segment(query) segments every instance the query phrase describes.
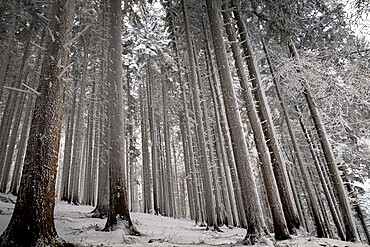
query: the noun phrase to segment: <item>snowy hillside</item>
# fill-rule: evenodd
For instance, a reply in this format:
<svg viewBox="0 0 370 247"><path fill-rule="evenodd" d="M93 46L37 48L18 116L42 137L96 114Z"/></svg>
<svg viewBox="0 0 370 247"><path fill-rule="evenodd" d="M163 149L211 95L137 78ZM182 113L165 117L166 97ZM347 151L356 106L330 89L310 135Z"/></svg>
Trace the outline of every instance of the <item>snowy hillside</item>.
<svg viewBox="0 0 370 247"><path fill-rule="evenodd" d="M223 232L208 231L203 227L195 227L192 221L188 220L171 218L140 213L132 213L132 220L143 236L130 236L125 234L121 227L112 232L103 232L98 230L103 228L106 220L102 219L91 218L90 213L94 208L90 206L76 206L68 204L64 202L58 202L55 211L55 221L58 233L60 237L69 242L83 246L163 246L242 246L241 241L245 234L245 230L240 228L232 228L222 227ZM323 247L321 246L355 247L368 246L329 239L320 239L313 237L305 236L295 237L291 240L274 243L270 241L264 246L292 246ZM2 195L0 205L1 214L0 217L0 231L3 232L9 221L14 205L13 201L4 202L9 195ZM10 198L14 201L14 197Z"/></svg>

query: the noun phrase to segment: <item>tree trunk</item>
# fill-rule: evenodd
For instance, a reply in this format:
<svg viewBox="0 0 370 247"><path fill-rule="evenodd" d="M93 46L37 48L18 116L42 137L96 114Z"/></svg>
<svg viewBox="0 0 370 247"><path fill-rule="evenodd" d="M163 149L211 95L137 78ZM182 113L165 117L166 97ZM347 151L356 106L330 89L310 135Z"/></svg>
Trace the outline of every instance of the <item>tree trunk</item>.
<svg viewBox="0 0 370 247"><path fill-rule="evenodd" d="M207 221L208 226L217 227L216 213L213 200L212 185L210 174L210 170L209 163L207 159L207 150L205 137L204 130L203 118L200 103L199 95L200 95L197 83L200 78L197 78L195 60L194 55L194 51L192 43L187 11L184 0L181 1L183 10L185 26L187 43L188 52L189 58L191 81L191 87L193 94L195 111L195 115L197 123L196 125L199 138L200 149L201 157L201 166L204 178L202 179L203 183L204 191Z"/></svg>
<svg viewBox="0 0 370 247"><path fill-rule="evenodd" d="M163 127L165 146L165 156L166 172L168 191L169 216L177 217L176 212L174 196L174 190L173 173L171 161L170 141L169 130L167 106L168 102L167 97L168 91L167 82L166 78L162 83L163 106Z"/></svg>
<svg viewBox="0 0 370 247"><path fill-rule="evenodd" d="M256 244L264 234L267 234L267 230L262 217L262 211L257 192L256 186L249 161L248 153L245 139L241 123L241 120L236 97L235 95L233 83L227 57L226 50L221 28L222 27L220 13L219 15L217 4L211 0L206 0L207 7L213 39L214 48L217 62L221 85L228 123L229 125L234 154L234 156L242 192L244 207L248 225L247 234L244 240L245 244Z"/></svg>
<svg viewBox="0 0 370 247"><path fill-rule="evenodd" d="M74 143L74 148L71 167L72 168L71 179L71 185L69 189L71 198L68 202L77 205L79 204L79 198L80 192L79 187L81 167L83 162L82 153L82 140L83 132L82 128L84 109L84 103L86 79L87 71L88 49L90 41L84 40L84 45L83 72L81 82L81 88L80 88L78 104L77 108L76 125ZM85 43L88 42L88 44Z"/></svg>
<svg viewBox="0 0 370 247"><path fill-rule="evenodd" d="M2 59L0 67L0 100L1 102L3 91L3 87L5 83L5 80L6 68L8 64L10 59L10 54L14 43L14 37L16 30L16 25L18 13L19 12L14 9L15 7L15 3L9 3L13 6L13 13L11 21L11 25L6 41L6 46L4 50L3 49Z"/></svg>
<svg viewBox="0 0 370 247"><path fill-rule="evenodd" d="M258 153L263 178L272 215L275 235L276 239L281 240L290 238L288 229L284 214L283 207L280 199L279 192L275 178L269 153L271 153L266 144L264 133L261 122L267 120L258 116L257 110L253 100L253 97L243 65L235 34L234 36L235 31L231 25L231 19L228 12L224 10L223 14L225 24L231 46L236 66L237 72L243 92L243 96L246 104L247 113L251 127L253 131L256 146ZM280 191L285 191L286 193L290 193L289 186L286 179L286 171L283 164L279 162L279 166L275 164L274 166L278 179L284 177L284 182L280 183L283 187L280 187ZM250 46L248 51L249 59L248 67L252 78L257 81L260 77L254 56ZM290 198L291 194L283 195L289 198L290 205L291 203ZM260 109L262 107L261 97L259 98ZM266 136L266 140L268 138L276 138L273 136ZM245 38L244 43L250 42ZM294 211L294 207L288 208ZM277 155L282 156L279 152ZM240 22L240 18L236 19ZM271 122L266 125L272 124ZM251 72L253 68L253 73Z"/></svg>
<svg viewBox="0 0 370 247"><path fill-rule="evenodd" d="M186 122L184 114L180 114L180 128L182 140L183 148L185 172L186 179L185 177L187 187L189 207L190 209L190 215L191 219L195 219L196 215L195 211L196 207L194 203L195 198L193 197L198 195L193 195L192 185L191 180L191 173L189 157L189 150L186 139L186 133L185 126L184 126Z"/></svg>
<svg viewBox="0 0 370 247"><path fill-rule="evenodd" d="M73 21L75 0L55 1L52 7L52 12L50 24L50 32L53 37L49 36L48 39L46 53L42 68L40 83L38 90L41 94L37 99L36 106L33 116L29 139L19 193L12 217L7 228L1 236L0 241L0 246L24 246L47 245L60 246L64 244L58 239L54 224L55 186L60 138L65 88L65 76L64 67L68 66L69 50L69 43Z"/></svg>
<svg viewBox="0 0 370 247"><path fill-rule="evenodd" d="M141 84L140 87L140 105L141 117L142 151L142 159L143 181L143 189L144 189L143 193L144 201L143 199L144 209L144 213L150 213L152 209L151 186L150 187L151 181L150 177L149 156L148 142L147 123L147 115L148 117L147 111L145 105L144 105L146 100L145 97L145 88L143 88L143 84Z"/></svg>
<svg viewBox="0 0 370 247"><path fill-rule="evenodd" d="M159 204L160 203L159 198L159 180L158 165L157 142L156 129L154 109L155 106L153 97L154 97L153 84L151 72L151 68L150 55L147 61L147 82L148 108L149 122L151 142L151 151L152 171L153 193L154 213L159 215L160 211Z"/></svg>
<svg viewBox="0 0 370 247"><path fill-rule="evenodd" d="M77 93L76 84L75 82L73 93L72 106L68 131L66 134L65 146L64 151L63 168L62 177L62 183L61 187L62 189L62 195L61 200L63 200L68 201L71 197L70 192L70 188L72 179L70 179L71 169L72 146L72 141L74 132L75 120L75 115L76 103Z"/></svg>
<svg viewBox="0 0 370 247"><path fill-rule="evenodd" d="M92 90L89 103L90 105L88 113L88 126L87 130L88 136L87 134L88 142L87 152L86 165L85 171L84 192L84 196L85 200L84 200L87 205L92 205L92 182L94 181L92 171L93 173L93 155L94 147L93 149L94 125L94 114L95 106L94 102L95 90L95 80L93 80Z"/></svg>
<svg viewBox="0 0 370 247"><path fill-rule="evenodd" d="M195 65L196 63L198 82L199 82L200 96L201 107L203 114L205 133L206 139L206 143L208 147L208 151L210 163L213 185L213 189L215 198L216 208L217 221L217 225L221 225L224 224L224 212L225 208L221 200L220 187L218 176L217 165L215 159L215 154L212 142L212 137L211 130L209 122L208 109L204 86L203 80L201 76L199 65L196 53L197 48L194 51Z"/></svg>
<svg viewBox="0 0 370 247"><path fill-rule="evenodd" d="M135 212L136 205L135 196L135 177L134 175L135 171L134 162L134 151L135 153L134 147L133 124L133 114L134 110L133 101L131 93L131 76L129 70L127 70L127 97L128 111L127 118L128 124L127 128L128 150L127 148L128 154L127 152L128 160L127 169L129 169L129 172L127 173L127 177L129 177L129 187L128 185L130 192L130 210L131 212Z"/></svg>
<svg viewBox="0 0 370 247"><path fill-rule="evenodd" d="M107 106L108 94L107 84L105 79L106 71L106 45L105 41L106 37L106 0L101 0L102 10L102 44L101 48L102 52L101 67L101 76L99 89L100 113L100 120L99 126L100 132L99 153L98 176L98 187L97 204L93 212L93 217L97 217L102 218L108 214L109 200L108 177L108 172L109 168L108 163L108 137Z"/></svg>
<svg viewBox="0 0 370 247"><path fill-rule="evenodd" d="M332 180L335 194L338 200L340 211L341 211L345 228L346 240L347 241L355 242L359 241L359 238L354 221L346 192L337 167L332 149L328 139L324 125L323 125L315 103L310 90L308 83L304 83L304 94L315 125L324 154L329 170L330 176ZM297 51L293 43L291 45L294 56L299 59Z"/></svg>
<svg viewBox="0 0 370 247"><path fill-rule="evenodd" d="M26 98L26 105L25 116L23 122L21 133L15 165L11 184L10 193L14 195L17 195L21 175L21 171L23 167L24 157L28 140L31 117L31 111L33 110L35 101L35 94ZM36 78L39 72L43 53L39 51L35 62L31 80L29 85L31 88L35 88L38 82L37 78ZM46 32L44 28L41 35L40 46L43 46L45 34Z"/></svg>
<svg viewBox="0 0 370 247"><path fill-rule="evenodd" d="M122 49L121 38L122 12L120 0L110 0L110 19L108 57L108 91L110 99L109 102L109 150L109 181L110 195L108 217L106 224L105 229L109 231L114 229L118 222L118 220L123 222L125 229L129 234L140 235L131 220L128 206L126 185L123 168L124 166L124 121L123 114L124 110L123 103L122 65Z"/></svg>
<svg viewBox="0 0 370 247"><path fill-rule="evenodd" d="M327 183L326 183L322 170L321 166L318 160L312 143L311 138L304 124L302 118L300 113L300 115L299 122L306 138L306 140L309 146L310 152L312 156L313 160L319 176L320 181L323 187L324 193L333 219L337 229L339 237L341 238L341 240L345 241L345 238L342 224L341 224L339 215L338 215L335 207L336 207L330 194Z"/></svg>
<svg viewBox="0 0 370 247"><path fill-rule="evenodd" d="M188 106L187 103L186 91L181 71L180 55L177 46L177 42L175 39L175 48L177 60L177 65L179 76L179 81L182 93L182 102L184 110L184 118L186 127L185 128L186 132L188 149L189 159L190 167L189 165L189 170L191 177L192 181L193 197L189 196L189 203L194 205L194 219L196 225L202 224L202 218L199 194L198 189L198 180L196 174L195 160L194 153L193 141L191 131L191 126ZM191 197L194 201L190 200Z"/></svg>

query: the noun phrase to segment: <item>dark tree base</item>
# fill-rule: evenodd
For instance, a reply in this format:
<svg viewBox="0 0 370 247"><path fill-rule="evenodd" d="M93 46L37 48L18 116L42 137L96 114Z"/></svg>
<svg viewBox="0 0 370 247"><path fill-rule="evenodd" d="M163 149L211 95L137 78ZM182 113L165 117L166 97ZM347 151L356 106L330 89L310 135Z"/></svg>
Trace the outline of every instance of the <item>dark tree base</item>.
<svg viewBox="0 0 370 247"><path fill-rule="evenodd" d="M37 246L64 247L77 247L74 244L65 242L64 240L58 237L42 236L44 237L36 238L20 238L17 234L13 234L9 231L7 229L0 237L0 247L27 247L32 246L39 247Z"/></svg>
<svg viewBox="0 0 370 247"><path fill-rule="evenodd" d="M275 232L275 239L278 240L284 240L291 239L291 238L290 234L286 232L287 233L276 234Z"/></svg>
<svg viewBox="0 0 370 247"><path fill-rule="evenodd" d="M131 221L128 221L118 217L114 220L109 220L109 216L108 219L104 229L102 230L109 232L109 231L113 231L122 226L126 229L123 230L129 235L137 236L141 236L141 234L137 229L132 223Z"/></svg>

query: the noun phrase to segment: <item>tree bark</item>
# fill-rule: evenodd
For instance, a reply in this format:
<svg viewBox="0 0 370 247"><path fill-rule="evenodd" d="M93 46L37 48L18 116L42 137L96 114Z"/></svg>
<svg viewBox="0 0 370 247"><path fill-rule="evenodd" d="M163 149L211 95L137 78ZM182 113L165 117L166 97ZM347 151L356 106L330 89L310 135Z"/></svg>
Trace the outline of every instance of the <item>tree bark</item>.
<svg viewBox="0 0 370 247"><path fill-rule="evenodd" d="M33 116L31 128L19 193L12 217L8 226L0 238L0 246L21 246L50 245L60 246L64 243L58 238L54 223L55 186L63 108L65 87L65 72L62 70L68 65L69 51L69 43L73 21L75 1L73 0L55 1L52 7L52 12L50 24L50 32L53 37L48 37L46 54L43 63L39 87L38 90L41 94L37 99L36 106Z"/></svg>
<svg viewBox="0 0 370 247"><path fill-rule="evenodd" d="M106 35L106 0L101 0L102 10L102 41L101 48L102 56L100 68L101 77L99 86L100 116L99 127L100 131L99 150L98 178L98 185L97 204L93 212L93 217L97 217L102 218L108 214L109 200L108 177L108 172L109 168L108 163L108 126L107 117L108 113L107 106L108 94L107 83L105 79L106 71L106 41L105 43Z"/></svg>
<svg viewBox="0 0 370 247"><path fill-rule="evenodd" d="M309 146L310 152L312 156L313 160L319 176L320 181L323 187L324 192L332 217L337 229L339 237L341 238L341 240L345 241L345 237L343 229L343 227L340 221L340 217L337 213L333 199L330 194L327 183L326 183L322 170L321 166L319 162L315 153L311 138L303 122L301 115L300 116L299 121L307 142Z"/></svg>
<svg viewBox="0 0 370 247"><path fill-rule="evenodd" d="M201 157L201 165L202 171L204 178L202 179L203 183L203 187L204 191L207 221L208 226L213 226L211 227L217 228L216 214L213 199L212 187L212 183L211 178L209 173L210 171L209 163L207 159L207 150L204 132L204 126L199 96L200 95L197 83L198 83L199 78L197 78L196 67L194 55L194 51L192 43L189 22L187 14L187 8L185 4L184 0L181 1L182 5L184 17L185 27L190 68L191 83L191 87L193 94L195 111L195 115L197 123L197 130L199 137L200 151Z"/></svg>
<svg viewBox="0 0 370 247"><path fill-rule="evenodd" d="M276 239L281 240L290 238L288 229L284 214L283 208L274 174L270 157L270 151L267 146L261 122L267 119L258 117L256 106L255 106L251 89L248 83L247 76L244 69L237 42L234 29L231 25L231 19L227 11L223 11L224 22L227 23L226 28L233 54L240 83L243 90L243 95L246 105L247 113L254 136L260 162L262 174L272 215L275 235ZM254 80L259 80L260 75L259 74L254 56L250 46L248 51L249 59L248 67L251 75ZM284 177L282 174L286 174L286 170L282 163L279 163L280 166L275 165L274 167L279 178ZM291 192L288 190L289 186L286 179L281 183L283 187L280 187L280 191ZM260 109L262 102L260 97L259 99ZM245 43L250 42L246 38ZM290 199L289 195L283 195L286 196ZM238 22L241 20L237 17ZM275 136L267 136L273 138ZM296 208L288 208L293 210ZM271 122L266 124L272 124ZM253 68L253 73L251 72Z"/></svg>
<svg viewBox="0 0 370 247"><path fill-rule="evenodd" d="M169 216L177 218L176 211L174 195L174 190L173 173L171 161L170 140L169 128L168 119L168 114L167 107L168 101L167 97L168 91L167 80L165 79L162 83L163 106L163 127L165 146L165 157L166 173L168 190L168 194Z"/></svg>
<svg viewBox="0 0 370 247"><path fill-rule="evenodd" d="M248 225L247 234L244 240L245 244L256 244L264 234L267 234L267 230L262 217L262 211L257 192L256 186L249 161L248 153L245 139L241 123L240 115L236 98L232 79L227 57L226 50L221 28L221 18L218 10L217 3L210 0L206 0L207 8L213 37L213 41L216 58L221 84L227 119L229 125L235 160L236 165L242 192L244 207Z"/></svg>
<svg viewBox="0 0 370 247"><path fill-rule="evenodd" d="M109 176L110 194L108 218L106 224L105 229L109 231L114 229L114 228L120 220L129 234L140 235L136 228L133 224L130 217L128 205L126 185L123 168L124 166L124 121L123 114L124 110L123 103L122 63L122 46L121 42L122 24L122 12L120 0L110 0L110 19L108 57L108 90L110 99L109 104Z"/></svg>
<svg viewBox="0 0 370 247"><path fill-rule="evenodd" d="M340 211L341 211L345 228L346 240L347 241L355 242L359 241L359 238L354 221L349 203L347 194L340 176L338 169L331 146L328 139L324 125L323 125L315 103L309 86L307 82L303 84L304 88L304 92L303 93L305 97L315 125L324 154L329 170L330 176L332 180L335 194L338 200ZM291 46L293 51L294 56L299 59L297 50L292 42Z"/></svg>
<svg viewBox="0 0 370 247"><path fill-rule="evenodd" d="M181 70L180 55L177 46L177 39L175 41L175 48L177 60L177 65L179 77L179 81L181 89L182 103L184 110L185 130L188 148L189 160L190 165L189 168L189 172L191 177L192 183L192 197L189 196L189 204L193 204L194 208L194 219L196 225L202 224L202 218L200 202L199 194L198 189L198 180L196 174L195 160L194 153L193 141L191 133L191 126L188 106L187 103L186 89L184 83ZM175 38L176 39L176 35Z"/></svg>

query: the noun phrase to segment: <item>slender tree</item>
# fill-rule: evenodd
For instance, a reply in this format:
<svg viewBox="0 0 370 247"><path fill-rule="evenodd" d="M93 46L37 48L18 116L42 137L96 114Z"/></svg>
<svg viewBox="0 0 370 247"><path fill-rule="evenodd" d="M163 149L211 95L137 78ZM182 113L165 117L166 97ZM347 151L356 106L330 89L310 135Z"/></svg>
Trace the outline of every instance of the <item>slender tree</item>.
<svg viewBox="0 0 370 247"><path fill-rule="evenodd" d="M224 10L223 15L226 24L226 28L230 41L240 83L243 90L243 95L245 100L247 112L250 124L255 138L255 142L261 166L261 169L269 203L272 215L275 235L275 239L286 239L290 237L289 234L286 221L284 215L283 208L274 175L268 147L265 141L262 125L258 116L256 107L254 103L251 89L249 86L246 74L244 70L239 50L236 41L234 28L230 25L231 19L228 12ZM253 73L255 80L260 77L254 61L254 68L255 73ZM284 190L289 193L289 184L283 184L282 190ZM280 173L286 172L283 165L279 170ZM254 59L253 54L250 54L250 59ZM294 207L289 209L294 211ZM251 70L250 66L248 70Z"/></svg>
<svg viewBox="0 0 370 247"><path fill-rule="evenodd" d="M244 136L240 115L236 98L232 79L227 57L225 44L222 33L221 24L221 17L218 9L217 2L213 2L212 0L206 0L208 15L210 23L215 53L219 74L225 107L227 119L229 126L234 155L241 187L246 218L248 227L246 236L244 240L244 244L254 244L258 242L262 236L268 233L262 217L262 211L257 192L249 160L246 142Z"/></svg>
<svg viewBox="0 0 370 247"><path fill-rule="evenodd" d="M341 179L331 146L328 139L324 125L323 125L309 86L306 81L304 84L304 94L316 129L319 136L319 138L327 164L330 176L332 180L333 185L335 194L338 200L340 210L342 214L346 236L346 240L354 242L359 241L359 237L356 228L349 203L347 194L344 187L342 179ZM298 53L293 43L291 43L291 49L295 58L299 59Z"/></svg>
<svg viewBox="0 0 370 247"><path fill-rule="evenodd" d="M122 46L121 42L122 22L121 0L110 0L110 19L108 57L108 82L109 84L108 91L111 98L109 102L109 175L110 195L108 217L105 230L113 230L119 221L121 220L129 234L139 235L140 234L132 223L129 212L127 197L126 185L123 168L124 166L124 122L123 113L124 109L123 104L122 64Z"/></svg>

